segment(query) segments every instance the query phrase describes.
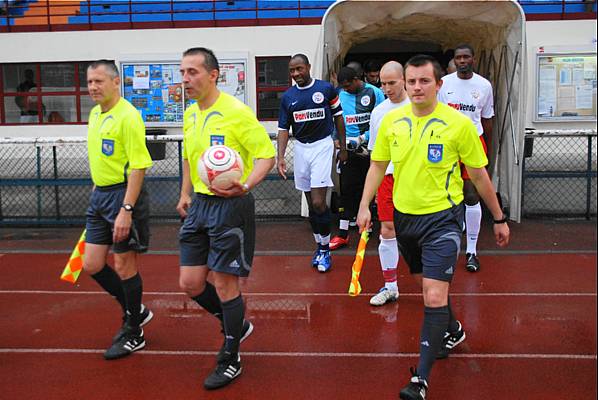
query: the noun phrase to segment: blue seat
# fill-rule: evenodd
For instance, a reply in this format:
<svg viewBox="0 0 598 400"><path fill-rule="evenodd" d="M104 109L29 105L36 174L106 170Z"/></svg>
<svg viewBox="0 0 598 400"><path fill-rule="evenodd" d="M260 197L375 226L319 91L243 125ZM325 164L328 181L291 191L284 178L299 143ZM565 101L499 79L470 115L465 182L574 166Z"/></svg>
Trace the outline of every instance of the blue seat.
<svg viewBox="0 0 598 400"><path fill-rule="evenodd" d="M299 12L298 8L293 10L258 10L258 18L262 19L266 19L271 18L271 19L278 18L299 18Z"/></svg>
<svg viewBox="0 0 598 400"><path fill-rule="evenodd" d="M310 18L317 17L323 17L323 16L327 10L328 9L301 9L300 12L300 17L306 17Z"/></svg>
<svg viewBox="0 0 598 400"><path fill-rule="evenodd" d="M275 1L269 0L271 1L257 0L257 7L259 10L270 9L292 9L297 10L299 6L299 1L289 1L283 0L279 1Z"/></svg>
<svg viewBox="0 0 598 400"><path fill-rule="evenodd" d="M224 20L245 19L256 19L256 11L216 11L215 16L215 20Z"/></svg>
<svg viewBox="0 0 598 400"><path fill-rule="evenodd" d="M568 13L572 13L585 12L586 10L586 5L582 4L565 4L565 12ZM594 8L596 5L596 3L594 3Z"/></svg>
<svg viewBox="0 0 598 400"><path fill-rule="evenodd" d="M536 4L532 5L526 4L521 4L525 14L535 14L554 13L559 14L562 10L561 5L551 4Z"/></svg>
<svg viewBox="0 0 598 400"><path fill-rule="evenodd" d="M257 5L256 6L256 1L244 0L238 1L216 1L215 6L216 10L239 10L256 9Z"/></svg>
<svg viewBox="0 0 598 400"><path fill-rule="evenodd" d="M178 0L174 0L173 5L173 10L180 11L189 11L193 12L200 11L210 11L214 9L213 5L215 4L211 1L200 1Z"/></svg>
<svg viewBox="0 0 598 400"><path fill-rule="evenodd" d="M170 3L164 2L153 4L150 3L146 4L138 4L133 1L131 9L133 13L154 12L170 12Z"/></svg>
<svg viewBox="0 0 598 400"><path fill-rule="evenodd" d="M129 22L129 15L125 14L119 14L115 15L92 15L91 18L91 22L94 23L106 23L125 22Z"/></svg>
<svg viewBox="0 0 598 400"><path fill-rule="evenodd" d="M169 13L154 13L150 14L133 14L132 17L132 21L135 22L149 22L170 21L171 19L171 14Z"/></svg>
<svg viewBox="0 0 598 400"><path fill-rule="evenodd" d="M68 23L71 24L84 24L88 23L88 17L86 16L80 15L78 16L72 16L68 18Z"/></svg>
<svg viewBox="0 0 598 400"><path fill-rule="evenodd" d="M335 0L300 0L299 5L301 8L306 7L310 7L327 8L335 2Z"/></svg>
<svg viewBox="0 0 598 400"><path fill-rule="evenodd" d="M197 12L175 13L173 16L173 21L208 21L213 20L213 14L210 10L210 12Z"/></svg>
<svg viewBox="0 0 598 400"><path fill-rule="evenodd" d="M129 8L128 5L122 4L116 4L114 5L97 5L91 6L91 13L101 13L105 14L116 13L129 12Z"/></svg>

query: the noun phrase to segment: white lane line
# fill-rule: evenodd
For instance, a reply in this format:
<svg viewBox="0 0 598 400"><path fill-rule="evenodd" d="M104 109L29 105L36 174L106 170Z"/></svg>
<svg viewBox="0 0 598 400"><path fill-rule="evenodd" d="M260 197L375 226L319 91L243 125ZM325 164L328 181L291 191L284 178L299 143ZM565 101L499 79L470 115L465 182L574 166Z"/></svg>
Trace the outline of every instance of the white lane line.
<svg viewBox="0 0 598 400"><path fill-rule="evenodd" d="M457 293L449 294L456 297L597 297L597 293L582 293L560 292L535 293L519 292L507 292L503 293L499 292L479 293ZM243 292L244 296L283 297L350 297L345 293L329 293L275 292L269 293L261 292ZM73 295L105 295L107 292L99 291L76 291L58 290L54 291L50 290L0 290L0 295L5 294L33 294L56 295L62 295L66 294ZM167 292L147 291L143 295L162 296L186 296L183 292ZM406 297L421 297L422 293L407 293L401 292L399 296ZM359 296L363 297L375 295L377 292L366 293L362 292Z"/></svg>
<svg viewBox="0 0 598 400"><path fill-rule="evenodd" d="M268 357L286 357L303 358L318 357L341 358L415 358L419 357L419 353L383 353L337 352L242 352L243 356ZM597 360L596 354L512 354L507 353L489 354L482 353L474 354L457 354L451 353L450 358L477 359L558 359L581 360ZM98 349L84 349L50 348L31 349L21 348L0 348L0 353L11 354L103 354L106 350ZM139 355L176 356L212 356L217 353L213 351L188 350L186 351L149 350L143 350Z"/></svg>
<svg viewBox="0 0 598 400"><path fill-rule="evenodd" d="M511 256L528 255L550 255L565 254L594 255L598 252L594 249L550 249L546 250L522 249L516 250L503 249L499 250L479 250L477 255L490 256L507 255ZM313 254L313 250L256 250L254 256L277 256L282 257L286 256L293 257L311 257ZM73 249L6 249L0 248L0 253L21 255L28 254L71 254ZM151 250L143 254L150 255L170 255L177 256L181 253L177 250ZM355 250L346 250L335 251L335 255L355 257ZM378 256L378 251L370 248L365 255L370 256ZM465 249L460 252L464 254Z"/></svg>

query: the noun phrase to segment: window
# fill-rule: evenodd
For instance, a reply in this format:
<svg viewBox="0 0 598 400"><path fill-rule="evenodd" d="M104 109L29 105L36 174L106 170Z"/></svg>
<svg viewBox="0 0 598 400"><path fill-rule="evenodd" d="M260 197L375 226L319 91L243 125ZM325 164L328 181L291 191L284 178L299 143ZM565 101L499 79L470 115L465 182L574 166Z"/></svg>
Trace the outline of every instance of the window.
<svg viewBox="0 0 598 400"><path fill-rule="evenodd" d="M4 125L19 124L86 123L91 108L95 105L89 97L86 81L86 70L89 62L63 62L59 63L36 63L6 64L0 65L0 124Z"/></svg>
<svg viewBox="0 0 598 400"><path fill-rule="evenodd" d="M257 116L259 120L277 120L278 116L281 99L284 92L288 89L291 84L291 80L288 67L290 57L256 57L256 61L257 77L256 81L257 101Z"/></svg>

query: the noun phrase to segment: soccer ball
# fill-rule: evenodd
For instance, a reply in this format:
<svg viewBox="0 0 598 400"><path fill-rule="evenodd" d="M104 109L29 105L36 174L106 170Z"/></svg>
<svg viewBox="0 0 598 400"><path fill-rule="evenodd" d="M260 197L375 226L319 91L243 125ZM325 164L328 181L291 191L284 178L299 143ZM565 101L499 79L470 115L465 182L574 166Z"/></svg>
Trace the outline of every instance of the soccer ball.
<svg viewBox="0 0 598 400"><path fill-rule="evenodd" d="M200 159L197 166L199 177L208 187L212 186L218 189L230 189L235 181L239 181L243 174L243 165L241 157L235 150L223 145L214 145L205 150Z"/></svg>

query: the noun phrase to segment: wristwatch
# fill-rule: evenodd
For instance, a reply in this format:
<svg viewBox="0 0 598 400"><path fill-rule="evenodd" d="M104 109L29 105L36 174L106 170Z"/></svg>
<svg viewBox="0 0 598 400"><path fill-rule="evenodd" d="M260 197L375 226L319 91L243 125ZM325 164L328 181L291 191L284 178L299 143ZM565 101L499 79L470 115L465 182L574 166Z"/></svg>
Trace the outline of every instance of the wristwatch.
<svg viewBox="0 0 598 400"><path fill-rule="evenodd" d="M134 208L133 205L126 203L121 206L121 208L125 209L125 211L129 212L133 212Z"/></svg>
<svg viewBox="0 0 598 400"><path fill-rule="evenodd" d="M508 217L507 216L503 214L503 215L502 219L497 220L493 220L493 223L496 224L502 224L507 222L508 221Z"/></svg>

